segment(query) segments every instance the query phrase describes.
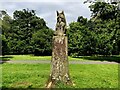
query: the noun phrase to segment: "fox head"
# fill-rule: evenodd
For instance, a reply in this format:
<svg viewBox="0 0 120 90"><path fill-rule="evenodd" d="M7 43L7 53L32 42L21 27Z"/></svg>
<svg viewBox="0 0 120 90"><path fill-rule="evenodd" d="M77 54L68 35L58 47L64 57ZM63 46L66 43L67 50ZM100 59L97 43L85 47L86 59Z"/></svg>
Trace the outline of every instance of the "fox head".
<svg viewBox="0 0 120 90"><path fill-rule="evenodd" d="M58 23L62 22L66 23L64 12L65 11L59 12L57 10L57 22L60 22Z"/></svg>

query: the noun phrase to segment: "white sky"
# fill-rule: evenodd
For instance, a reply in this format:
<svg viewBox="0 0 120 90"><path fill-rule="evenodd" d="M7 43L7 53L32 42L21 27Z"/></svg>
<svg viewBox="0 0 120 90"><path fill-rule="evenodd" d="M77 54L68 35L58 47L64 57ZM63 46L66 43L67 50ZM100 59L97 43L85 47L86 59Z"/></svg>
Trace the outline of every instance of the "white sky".
<svg viewBox="0 0 120 90"><path fill-rule="evenodd" d="M29 8L31 11L31 9L36 10L37 17L38 16L42 18L46 21L47 25L48 26L53 29L55 28L56 20L56 13L57 9L59 11L64 10L67 22L69 23L77 20L78 16L84 16L84 17L89 19L90 17L90 13L91 13L88 7L91 4L86 3L88 4L84 4L82 3L86 0L0 0L0 10L6 10L11 17L13 13L16 10L20 10Z"/></svg>

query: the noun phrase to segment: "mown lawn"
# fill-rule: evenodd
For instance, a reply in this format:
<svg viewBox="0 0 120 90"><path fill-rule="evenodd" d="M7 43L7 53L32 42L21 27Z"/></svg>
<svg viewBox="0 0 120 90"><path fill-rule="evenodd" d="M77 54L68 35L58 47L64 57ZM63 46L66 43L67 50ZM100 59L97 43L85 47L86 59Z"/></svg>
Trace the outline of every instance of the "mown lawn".
<svg viewBox="0 0 120 90"><path fill-rule="evenodd" d="M76 60L87 61L91 61L89 60L94 61L111 61L109 62L113 61L116 62L120 62L120 55L116 55L112 56L82 56L76 57L74 58L69 56L68 59L71 60ZM8 60L51 60L51 56L41 56L27 55L6 55L2 57L0 57L0 59L7 61Z"/></svg>
<svg viewBox="0 0 120 90"><path fill-rule="evenodd" d="M2 65L2 87L5 88L44 88L44 86L47 80L50 73L50 65L48 64L11 64L5 63L0 65ZM75 65L70 65L70 72L72 80L76 85L74 88L118 88L118 65L116 64L109 64L91 64L83 65L73 64ZM73 88L72 86L71 88Z"/></svg>
<svg viewBox="0 0 120 90"><path fill-rule="evenodd" d="M2 57L0 57L0 58L4 60L51 60L51 56L41 56L27 55L6 55ZM69 60L86 60L88 59L76 58L68 57Z"/></svg>
<svg viewBox="0 0 120 90"><path fill-rule="evenodd" d="M50 60L51 58L51 56L41 56L27 55L6 55L1 58L4 60Z"/></svg>

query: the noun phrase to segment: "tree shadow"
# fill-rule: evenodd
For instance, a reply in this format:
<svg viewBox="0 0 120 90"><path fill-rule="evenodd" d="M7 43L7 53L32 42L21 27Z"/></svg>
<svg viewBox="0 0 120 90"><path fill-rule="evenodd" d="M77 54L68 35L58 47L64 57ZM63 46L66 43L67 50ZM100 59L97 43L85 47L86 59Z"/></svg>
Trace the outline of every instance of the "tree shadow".
<svg viewBox="0 0 120 90"><path fill-rule="evenodd" d="M32 87L24 88L12 88L14 87L9 88L4 86L3 85L2 90L57 90L53 88L53 89L41 88L30 88ZM60 88L59 90L61 90Z"/></svg>
<svg viewBox="0 0 120 90"><path fill-rule="evenodd" d="M10 59L14 57L11 56L1 56L0 59L0 64L2 64L8 61L10 61Z"/></svg>
<svg viewBox="0 0 120 90"><path fill-rule="evenodd" d="M120 54L119 56L117 55L113 56L86 56L74 57L77 58L88 60L100 61L104 61L115 62L120 63Z"/></svg>

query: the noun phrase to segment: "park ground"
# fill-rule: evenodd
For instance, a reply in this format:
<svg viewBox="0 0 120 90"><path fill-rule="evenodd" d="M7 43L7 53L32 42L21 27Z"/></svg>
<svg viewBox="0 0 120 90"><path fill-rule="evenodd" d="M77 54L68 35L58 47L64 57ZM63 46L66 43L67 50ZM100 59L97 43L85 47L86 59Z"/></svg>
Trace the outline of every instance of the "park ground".
<svg viewBox="0 0 120 90"><path fill-rule="evenodd" d="M73 58L71 57L67 58L71 61L80 61L84 62L92 61L96 62L97 61L103 62L104 61L113 63L112 62L118 63L117 64L78 64L70 64L69 67L71 68L69 68L72 81L75 83L75 86L71 87L72 86L65 86L61 84L58 85L59 88L118 88L118 65L119 59L120 61L120 56L112 56L106 57L102 56L96 57L98 56L80 56L82 57ZM48 63L44 64L42 63L36 64L38 63L33 64L15 63L10 63L6 62L2 64L0 64L0 68L2 77L2 85L0 85L1 87L6 88L28 88L26 89L35 88L44 88L46 82L49 76L50 72L50 64ZM51 56L42 56L24 55L7 55L3 57L0 58L4 61L16 61L23 60L29 61L36 60L44 60L49 61L51 60Z"/></svg>

